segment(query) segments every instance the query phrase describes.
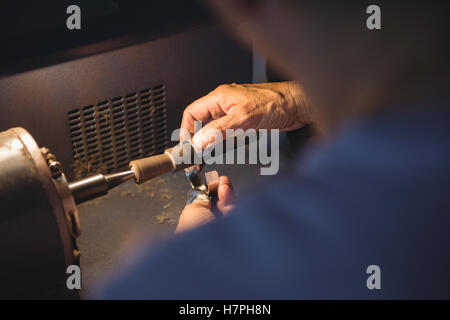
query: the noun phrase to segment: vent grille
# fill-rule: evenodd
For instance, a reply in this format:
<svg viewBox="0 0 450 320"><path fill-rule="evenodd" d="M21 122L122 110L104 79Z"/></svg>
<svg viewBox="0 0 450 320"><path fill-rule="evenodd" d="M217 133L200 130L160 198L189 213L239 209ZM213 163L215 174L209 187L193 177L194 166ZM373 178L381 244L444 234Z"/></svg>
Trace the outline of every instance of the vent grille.
<svg viewBox="0 0 450 320"><path fill-rule="evenodd" d="M161 85L151 89L147 89L85 107L67 112L74 160L72 165L74 178L79 179L94 173L107 173L127 168L129 161L146 156L162 153L168 145L166 121L165 87Z"/></svg>

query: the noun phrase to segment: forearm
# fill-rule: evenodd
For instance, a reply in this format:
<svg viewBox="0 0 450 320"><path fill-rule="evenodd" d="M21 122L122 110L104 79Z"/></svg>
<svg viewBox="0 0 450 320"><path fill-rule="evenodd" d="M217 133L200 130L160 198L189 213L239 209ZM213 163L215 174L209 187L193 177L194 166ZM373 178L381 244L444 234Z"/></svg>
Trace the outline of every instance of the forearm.
<svg viewBox="0 0 450 320"><path fill-rule="evenodd" d="M262 89L266 89L278 93L281 107L294 119L295 119L296 127L302 127L305 125L316 124L317 120L317 112L308 99L301 85L295 81L286 81L282 82L272 82L252 85Z"/></svg>
<svg viewBox="0 0 450 320"><path fill-rule="evenodd" d="M299 122L305 125L310 124L315 124L317 120L316 111L311 105L303 89L299 83L295 81L286 82L288 90L296 110L296 117Z"/></svg>

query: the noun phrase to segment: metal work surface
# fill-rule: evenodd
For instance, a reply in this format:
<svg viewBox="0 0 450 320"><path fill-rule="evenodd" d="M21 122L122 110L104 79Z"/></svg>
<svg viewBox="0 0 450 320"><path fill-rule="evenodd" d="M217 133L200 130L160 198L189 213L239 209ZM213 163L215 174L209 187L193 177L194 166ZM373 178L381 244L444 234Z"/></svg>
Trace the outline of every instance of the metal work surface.
<svg viewBox="0 0 450 320"><path fill-rule="evenodd" d="M165 174L146 183L138 185L130 181L110 191L108 195L83 204L79 206L79 211L82 233L78 240L81 253L82 283L81 298L88 298L92 293L96 282L100 280L110 272L119 271L119 265L128 261L128 256L144 243L151 246L156 245L165 238L172 237L180 214L186 203L188 192L191 188L183 170L173 173ZM270 177L260 175L259 166L255 165L215 165L205 167L204 171L217 170L220 175L227 175L233 183L237 200L244 199L246 194Z"/></svg>

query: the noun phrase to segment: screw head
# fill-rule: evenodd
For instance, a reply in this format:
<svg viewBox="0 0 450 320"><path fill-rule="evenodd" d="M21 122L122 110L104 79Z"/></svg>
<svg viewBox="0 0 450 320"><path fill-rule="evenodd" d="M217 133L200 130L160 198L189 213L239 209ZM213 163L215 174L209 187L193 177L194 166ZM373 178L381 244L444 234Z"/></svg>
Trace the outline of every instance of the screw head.
<svg viewBox="0 0 450 320"><path fill-rule="evenodd" d="M56 161L52 161L49 163L49 167L53 177L55 178L60 176L62 172L62 167L60 162Z"/></svg>

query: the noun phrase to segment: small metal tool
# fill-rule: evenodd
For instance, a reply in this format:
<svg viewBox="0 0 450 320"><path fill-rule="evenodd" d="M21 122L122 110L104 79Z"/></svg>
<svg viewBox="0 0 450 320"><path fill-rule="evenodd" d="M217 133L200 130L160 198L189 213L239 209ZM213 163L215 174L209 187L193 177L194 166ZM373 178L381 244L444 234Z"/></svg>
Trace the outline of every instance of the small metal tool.
<svg viewBox="0 0 450 320"><path fill-rule="evenodd" d="M200 175L201 168L203 167L199 165L195 165L185 169L186 176L191 184L192 189L189 194L189 197L187 203L189 204L198 201L209 201L211 200L208 187L203 181Z"/></svg>

